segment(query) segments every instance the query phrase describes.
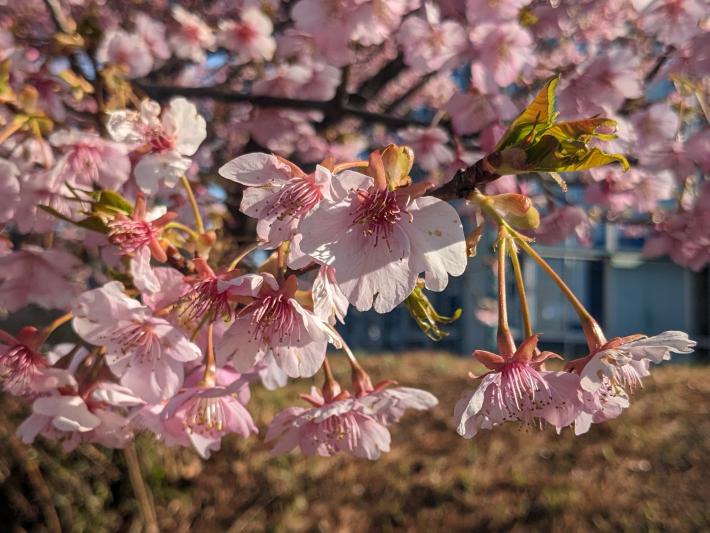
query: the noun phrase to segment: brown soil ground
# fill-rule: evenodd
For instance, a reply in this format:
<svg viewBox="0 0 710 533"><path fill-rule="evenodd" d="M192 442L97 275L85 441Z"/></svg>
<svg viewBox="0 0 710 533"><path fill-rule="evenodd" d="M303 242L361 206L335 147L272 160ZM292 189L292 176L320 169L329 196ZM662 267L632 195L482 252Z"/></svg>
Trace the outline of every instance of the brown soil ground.
<svg viewBox="0 0 710 533"><path fill-rule="evenodd" d="M450 417L453 405L468 384L465 375L474 368L471 361L440 354L422 353L364 358L375 380L387 378L435 392L441 404L431 412L409 414L392 430L393 450L375 463L348 457L306 458L298 453L272 458L260 439L226 439L222 450L204 463L190 450L166 449L145 435L136 442L163 531L237 531L531 531L710 531L710 368L673 365L656 368L625 414L617 420L593 427L588 434L577 438L568 430L558 437L553 430L529 431L510 425L466 441L456 434ZM64 531L141 531L140 518L121 453L87 445L68 455L44 440L30 449L8 436L25 413L14 401L5 398L0 444L0 527L1 531L46 530L50 505L55 507ZM297 394L307 391L311 380L303 380L273 394L256 388L249 407L263 433L268 422L281 407L299 402ZM348 381L344 360L335 357L339 376Z"/></svg>

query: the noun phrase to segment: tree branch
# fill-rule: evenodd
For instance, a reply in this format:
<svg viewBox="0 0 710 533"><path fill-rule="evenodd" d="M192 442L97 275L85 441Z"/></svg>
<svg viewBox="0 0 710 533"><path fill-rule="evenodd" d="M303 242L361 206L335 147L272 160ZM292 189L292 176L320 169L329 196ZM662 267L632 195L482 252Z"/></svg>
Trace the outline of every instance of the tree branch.
<svg viewBox="0 0 710 533"><path fill-rule="evenodd" d="M155 85L147 84L141 81L134 81L135 85L153 99L163 101L173 96L181 96L193 98L204 98L233 103L247 103L257 107L270 108L281 108L308 111L321 111L327 114L337 114L359 118L370 123L380 123L390 127L397 128L412 126L429 127L429 122L414 119L367 111L334 99L329 101L297 99L236 92L210 87L186 87Z"/></svg>

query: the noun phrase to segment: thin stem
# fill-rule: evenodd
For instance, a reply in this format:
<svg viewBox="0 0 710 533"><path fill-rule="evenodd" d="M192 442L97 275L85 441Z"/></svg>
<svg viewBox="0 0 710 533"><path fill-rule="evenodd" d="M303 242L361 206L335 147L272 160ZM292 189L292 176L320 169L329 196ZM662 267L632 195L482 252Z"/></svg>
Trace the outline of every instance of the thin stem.
<svg viewBox="0 0 710 533"><path fill-rule="evenodd" d="M515 235L515 242L540 266L555 283L568 300L582 321L594 321L592 316L572 291L557 273L552 268L521 236Z"/></svg>
<svg viewBox="0 0 710 533"><path fill-rule="evenodd" d="M73 312L69 312L64 314L52 321L49 325L45 327L43 331L45 338L46 338L57 329L64 324L73 318Z"/></svg>
<svg viewBox="0 0 710 533"><path fill-rule="evenodd" d="M497 255L498 289L498 326L497 337L500 354L512 354L515 350L514 344L508 321L507 308L506 279L506 263L507 233L505 228L501 226L499 235Z"/></svg>
<svg viewBox="0 0 710 533"><path fill-rule="evenodd" d="M518 256L518 251L514 240L509 241L509 253L515 276L518 293L520 301L521 312L523 320L524 336L526 338L532 336L532 328L531 321L522 272L520 262Z"/></svg>
<svg viewBox="0 0 710 533"><path fill-rule="evenodd" d="M181 179L182 184L187 194L189 202L190 202L195 220L197 232L202 235L205 231L203 222L196 199L189 181L184 174Z"/></svg>
<svg viewBox="0 0 710 533"><path fill-rule="evenodd" d="M193 241L197 241L200 235L192 229L187 226L183 224L178 222L173 221L168 223L163 226L163 229L176 229L184 232L188 234Z"/></svg>
<svg viewBox="0 0 710 533"><path fill-rule="evenodd" d="M243 250L238 253L238 254L230 264L228 268L228 271L234 270L242 260L255 250L259 248L260 243L256 242L246 246Z"/></svg>
<svg viewBox="0 0 710 533"><path fill-rule="evenodd" d="M153 503L148 489L145 484L141 470L138 456L134 444L132 443L123 450L129 475L130 482L137 500L139 509L142 517L146 533L158 533L159 529Z"/></svg>
<svg viewBox="0 0 710 533"><path fill-rule="evenodd" d="M216 372L216 360L214 350L214 322L210 321L207 327L207 344L205 358L205 368L202 383L213 386Z"/></svg>

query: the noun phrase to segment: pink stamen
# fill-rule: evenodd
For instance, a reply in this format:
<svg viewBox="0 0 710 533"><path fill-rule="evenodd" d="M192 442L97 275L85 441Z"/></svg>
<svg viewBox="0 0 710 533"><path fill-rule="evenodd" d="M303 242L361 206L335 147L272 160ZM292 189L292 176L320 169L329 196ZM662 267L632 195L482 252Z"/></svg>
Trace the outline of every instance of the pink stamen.
<svg viewBox="0 0 710 533"><path fill-rule="evenodd" d="M394 228L404 214L410 215L398 202L398 196L396 192L371 187L368 191L358 190L359 206L353 214L353 225L358 224L363 225L363 236L370 237L374 235L375 240L374 247L383 239L391 251L390 239Z"/></svg>
<svg viewBox="0 0 710 533"><path fill-rule="evenodd" d="M294 330L298 336L296 340L300 341L301 328L298 318L286 295L281 293L274 293L258 299L244 307L238 315L242 316L252 313L250 324L254 338L262 342L270 342L276 338L280 344L287 338L291 340Z"/></svg>

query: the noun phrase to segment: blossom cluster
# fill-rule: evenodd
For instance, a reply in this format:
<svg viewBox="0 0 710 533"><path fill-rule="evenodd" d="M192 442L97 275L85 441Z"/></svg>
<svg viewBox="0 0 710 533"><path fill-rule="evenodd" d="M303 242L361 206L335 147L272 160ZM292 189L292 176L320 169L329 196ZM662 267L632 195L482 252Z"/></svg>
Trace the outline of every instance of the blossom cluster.
<svg viewBox="0 0 710 533"><path fill-rule="evenodd" d="M423 411L438 405L433 394L384 379L375 385L338 331L351 308L386 313L403 304L430 339L443 338L442 326L460 316L442 317L429 302L426 291L445 291L450 278L463 274L483 232L492 225L497 232L499 283L503 288L507 258L519 270L518 253L525 253L549 270L530 243L553 243L573 235L588 242L592 224L605 218L652 235L645 250L698 270L710 263L708 166L706 16L697 0L645 2L575 2L556 7L547 2L325 0L214 2L202 13L189 2L157 3L126 11L124 2L29 2L6 7L0 15L0 310L12 314L30 308L38 320L12 331L0 330L0 379L5 392L24 398L32 411L17 431L25 443L43 437L62 441L68 450L86 442L125 448L140 430L150 432L168 446L193 447L205 459L232 433L248 438L259 430L250 412L250 387L274 388L323 372L323 385L301 396L306 404L277 413L265 433L274 453L348 454L374 460L390 448L390 428L410 409ZM549 273L579 313L590 353L557 371L545 370L546 360L562 357L539 349L528 318L518 347L507 325L504 289L497 303L499 354L476 349L473 354L490 372L455 406L455 424L464 438L508 421L587 431L591 425L620 415L652 364L692 351L694 343L682 332L608 339L554 271ZM568 171L593 211L560 198L552 184ZM344 389L330 370L328 347L346 352L353 383ZM646 87L660 85L661 96L650 95ZM475 229L465 233L472 212Z"/></svg>

